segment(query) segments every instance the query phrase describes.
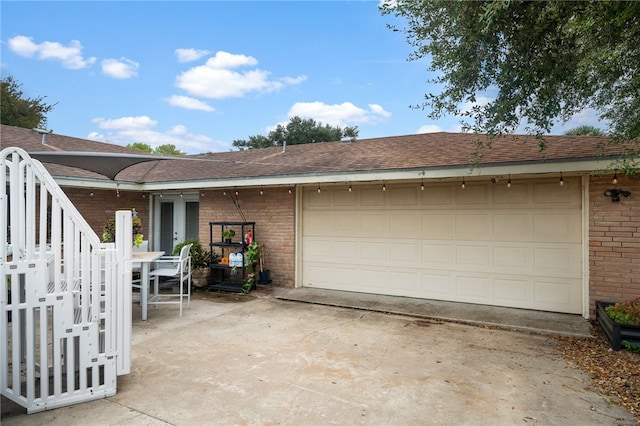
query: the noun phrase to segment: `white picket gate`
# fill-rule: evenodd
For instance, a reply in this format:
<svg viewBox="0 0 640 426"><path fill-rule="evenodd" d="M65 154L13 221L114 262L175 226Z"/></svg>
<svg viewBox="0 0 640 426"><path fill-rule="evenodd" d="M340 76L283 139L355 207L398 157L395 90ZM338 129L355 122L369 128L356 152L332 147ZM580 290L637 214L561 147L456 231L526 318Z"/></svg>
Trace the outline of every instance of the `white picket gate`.
<svg viewBox="0 0 640 426"><path fill-rule="evenodd" d="M23 406L31 413L115 395L117 376L130 373L131 307L131 212L119 211L116 215L116 243L101 243L98 237L39 161L33 159L22 149L10 147L0 151L0 221L0 385L2 395Z"/></svg>

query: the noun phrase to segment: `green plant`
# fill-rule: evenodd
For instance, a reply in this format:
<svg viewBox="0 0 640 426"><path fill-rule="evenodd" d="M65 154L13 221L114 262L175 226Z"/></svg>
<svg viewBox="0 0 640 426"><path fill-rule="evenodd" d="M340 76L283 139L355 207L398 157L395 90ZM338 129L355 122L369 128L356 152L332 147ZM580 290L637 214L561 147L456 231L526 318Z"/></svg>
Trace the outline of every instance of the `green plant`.
<svg viewBox="0 0 640 426"><path fill-rule="evenodd" d="M622 344L627 351L631 352L640 353L640 346L634 344L629 342L629 341L624 340L623 342L622 340Z"/></svg>
<svg viewBox="0 0 640 426"><path fill-rule="evenodd" d="M213 260L211 254L203 249L202 245L200 244L199 240L195 239L188 239L180 243L175 246L172 252L172 256L178 256L183 246L188 244L192 244L191 249L190 247L191 264L192 269L202 268L209 267L210 263L215 263L219 262L219 255L213 253Z"/></svg>
<svg viewBox="0 0 640 426"><path fill-rule="evenodd" d="M640 297L627 301L620 302L607 306L605 310L608 316L614 321L621 324L630 325L640 325Z"/></svg>
<svg viewBox="0 0 640 426"><path fill-rule="evenodd" d="M256 266L261 265L261 245L255 241L247 246L246 251L244 256L246 267L247 272L247 276L244 282L243 287L243 293L248 294L253 288L255 283L256 275Z"/></svg>
<svg viewBox="0 0 640 426"><path fill-rule="evenodd" d="M234 230L232 229L228 229L230 230L222 231L222 238L225 239L232 239L235 235L236 234Z"/></svg>
<svg viewBox="0 0 640 426"><path fill-rule="evenodd" d="M133 213L135 214L132 217L132 245L138 247L142 244L144 236L141 234L142 226L142 221L137 215L134 208ZM103 227L103 231L102 238L103 242L115 242L115 219L111 218L106 221Z"/></svg>

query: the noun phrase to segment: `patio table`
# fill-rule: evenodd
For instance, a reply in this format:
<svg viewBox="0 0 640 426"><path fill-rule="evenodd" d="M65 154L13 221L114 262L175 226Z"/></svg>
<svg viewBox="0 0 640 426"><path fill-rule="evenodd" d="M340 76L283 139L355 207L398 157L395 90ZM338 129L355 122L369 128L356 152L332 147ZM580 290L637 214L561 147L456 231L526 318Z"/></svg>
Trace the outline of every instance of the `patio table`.
<svg viewBox="0 0 640 426"><path fill-rule="evenodd" d="M164 251L151 251L147 252L132 252L132 262L139 262L141 266L141 274L140 291L142 314L142 320L147 320L147 310L149 286L149 276L150 264L164 255Z"/></svg>

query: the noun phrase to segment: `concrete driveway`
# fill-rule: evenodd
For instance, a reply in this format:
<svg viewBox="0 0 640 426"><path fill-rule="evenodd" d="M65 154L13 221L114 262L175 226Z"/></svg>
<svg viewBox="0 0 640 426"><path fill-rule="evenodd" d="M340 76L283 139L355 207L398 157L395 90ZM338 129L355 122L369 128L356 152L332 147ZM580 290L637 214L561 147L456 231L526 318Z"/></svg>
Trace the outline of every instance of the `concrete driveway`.
<svg viewBox="0 0 640 426"><path fill-rule="evenodd" d="M585 389L589 376L568 366L554 351L555 340L547 336L374 312L279 300L268 295L252 296L196 292L191 307L180 319L176 308L165 306L149 310L149 321L140 321L139 308L134 307L132 374L118 378L118 394L114 397L30 415L3 399L2 425L243 425L418 425L487 425L528 424L553 425L635 424L634 418L624 409L608 404L604 398Z"/></svg>

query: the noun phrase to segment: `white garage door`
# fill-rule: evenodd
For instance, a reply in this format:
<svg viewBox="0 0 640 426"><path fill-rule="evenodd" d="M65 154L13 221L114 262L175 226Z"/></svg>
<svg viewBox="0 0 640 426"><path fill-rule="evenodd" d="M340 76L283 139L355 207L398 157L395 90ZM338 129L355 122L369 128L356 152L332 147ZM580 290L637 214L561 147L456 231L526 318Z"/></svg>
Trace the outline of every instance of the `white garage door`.
<svg viewBox="0 0 640 426"><path fill-rule="evenodd" d="M387 190L383 192L380 185L361 187L350 192L344 187L325 188L319 194L314 187L303 192L302 237L302 286L483 304L580 314L582 310L582 235L581 186L579 178L566 178L564 187L555 179L514 181L510 189L503 183L467 183L465 190L458 184L445 183L426 185L423 192L417 184L387 184Z"/></svg>

